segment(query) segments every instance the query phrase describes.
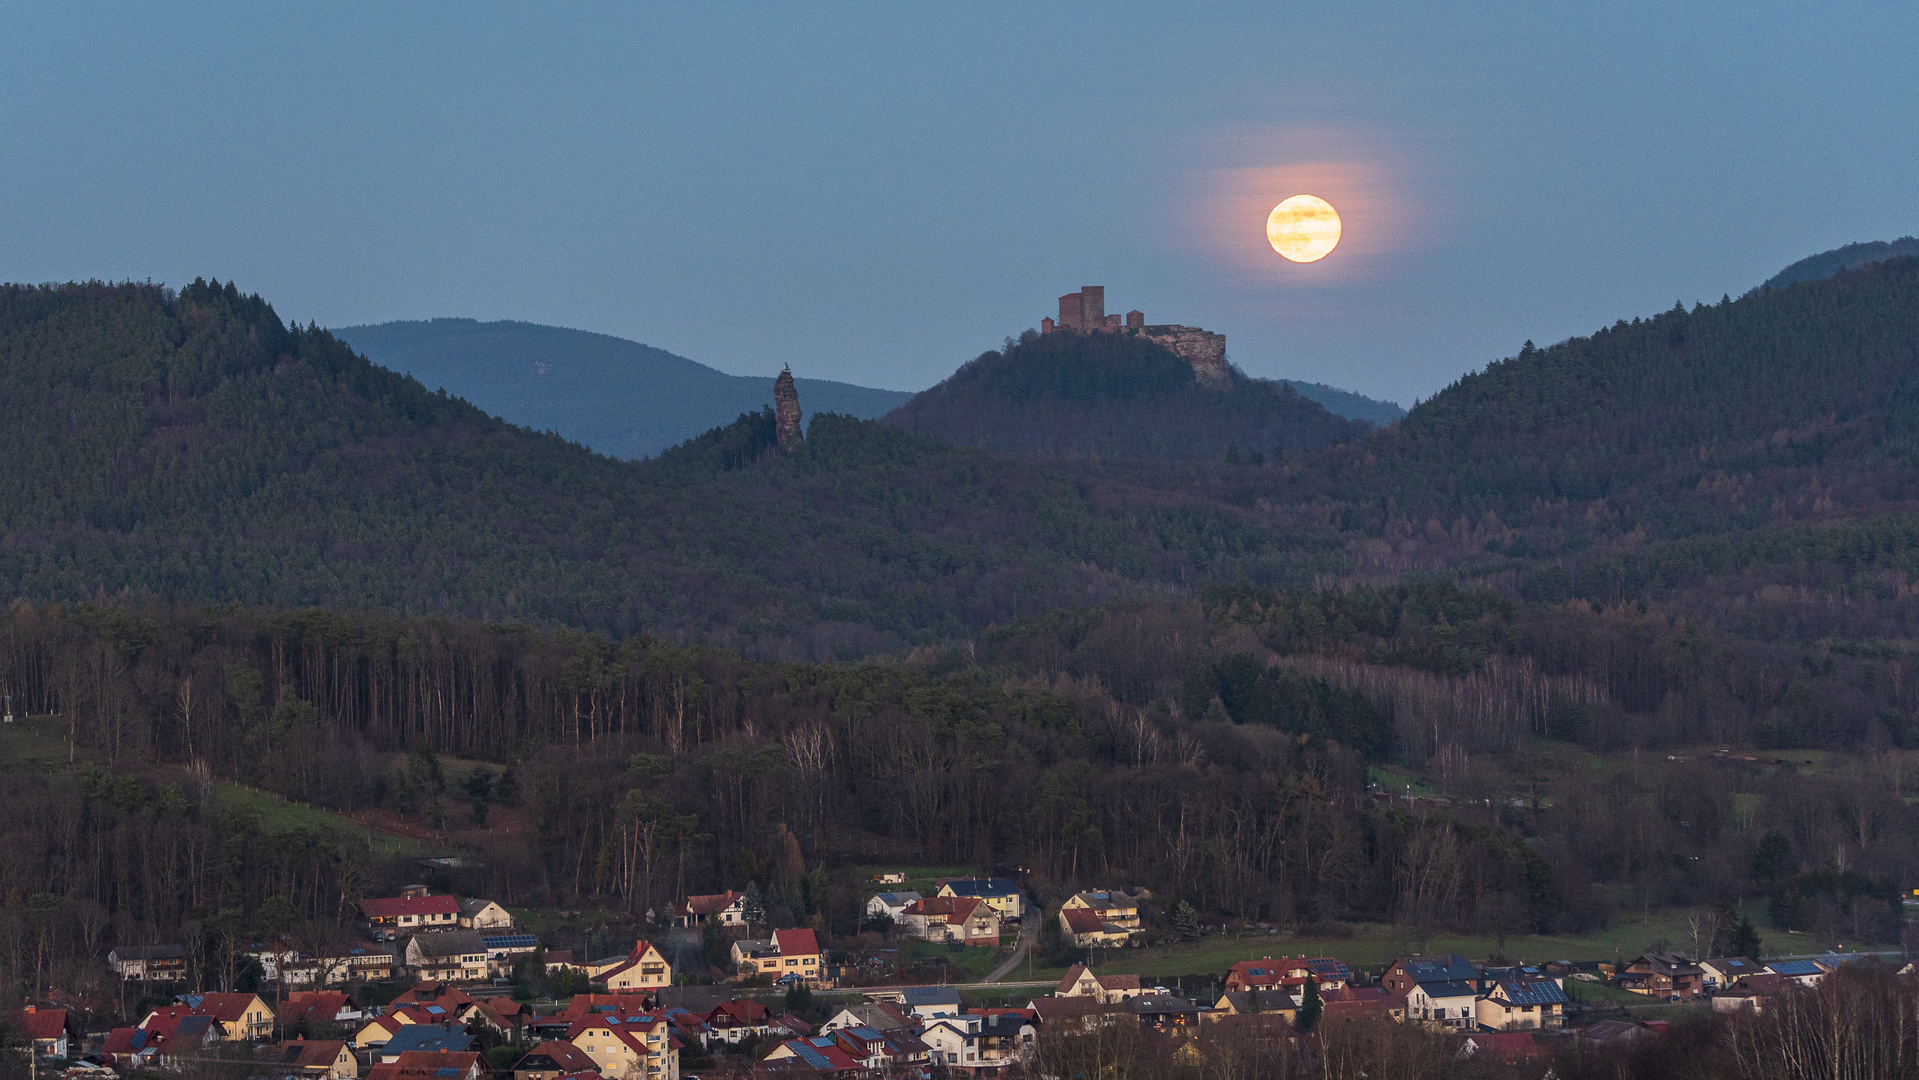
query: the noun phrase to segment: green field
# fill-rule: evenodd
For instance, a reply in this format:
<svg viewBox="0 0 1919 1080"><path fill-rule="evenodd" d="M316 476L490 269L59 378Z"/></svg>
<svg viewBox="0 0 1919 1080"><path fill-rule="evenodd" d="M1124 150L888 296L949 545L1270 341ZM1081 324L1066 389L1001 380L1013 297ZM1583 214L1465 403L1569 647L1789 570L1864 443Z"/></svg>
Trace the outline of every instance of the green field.
<svg viewBox="0 0 1919 1080"><path fill-rule="evenodd" d="M67 728L65 720L55 715L16 719L13 724L0 724L0 768L47 769L64 769L68 763ZM86 750L79 750L76 760L84 760L91 756Z"/></svg>
<svg viewBox="0 0 1919 1080"><path fill-rule="evenodd" d="M858 872L874 892L887 891L916 891L925 896L933 896L937 891L936 882L942 878L964 878L976 876L975 868L968 866L913 866L896 865L875 865L858 867ZM907 879L905 883L881 884L876 880L881 874L906 873Z"/></svg>
<svg viewBox="0 0 1919 1080"><path fill-rule="evenodd" d="M1307 938L1284 934L1252 934L1207 937L1193 943L1135 949L1101 950L1094 967L1104 972L1165 976L1222 972L1239 960L1298 955L1336 957L1354 968L1381 969L1397 956L1419 953L1430 956L1460 953L1477 962L1488 962L1498 951L1498 941L1490 935L1433 934L1422 941L1403 927L1365 926L1349 938ZM1627 920L1594 934L1574 936L1512 935L1505 940L1504 955L1508 962L1544 963L1555 960L1600 960L1631 959L1663 937L1673 949L1686 949L1687 931L1684 911L1655 912L1649 920Z"/></svg>
<svg viewBox="0 0 1919 1080"><path fill-rule="evenodd" d="M413 842L404 838L377 831L336 813L305 804L290 802L274 794L227 781L220 781L215 785L222 805L248 807L258 814L263 827L271 834L285 833L303 829L322 831L342 830L366 832L376 852L389 857L397 857L406 854Z"/></svg>

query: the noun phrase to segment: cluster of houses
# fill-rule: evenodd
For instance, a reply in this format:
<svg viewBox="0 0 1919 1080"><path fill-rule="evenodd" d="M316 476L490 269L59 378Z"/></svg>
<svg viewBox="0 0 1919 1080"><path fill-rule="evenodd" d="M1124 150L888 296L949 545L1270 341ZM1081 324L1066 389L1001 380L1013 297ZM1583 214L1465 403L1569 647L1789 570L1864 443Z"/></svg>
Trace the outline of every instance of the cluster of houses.
<svg viewBox="0 0 1919 1080"><path fill-rule="evenodd" d="M278 1031L332 1034L273 1045L261 1060L275 1076L338 1080L477 1080L485 1069L476 1032L531 1048L513 1068L514 1080L678 1080L682 1050L755 1046L760 1080L928 1076L937 1071L993 1074L1030 1061L1040 1039L1123 1022L1174 1035L1194 1035L1216 1024L1293 1030L1303 1009L1316 1008L1322 1023L1371 1018L1461 1034L1467 1053L1522 1059L1542 1052L1530 1035L1566 1026L1568 980L1598 980L1663 1001L1707 1001L1717 1010L1759 1009L1788 987L1817 985L1837 960L1693 959L1675 952L1648 952L1623 965L1476 966L1461 956L1398 958L1373 980L1330 957L1259 958L1233 963L1213 1000L1191 1000L1129 974L1101 974L1075 965L1051 992L1020 1008L968 1008L952 987L874 988L815 1028L724 987L674 986L674 965L657 945L641 939L627 953L587 960L557 949L543 952L548 973L570 968L605 990L575 995L561 1012L540 1016L505 997L460 989L506 974L541 946L501 906L486 900L438 896L417 885L359 903L358 940L308 956L271 944L254 953L282 994L278 1008L252 993L189 993L104 1036L98 1057L117 1070L166 1064L222 1043L268 1044ZM917 939L961 946L998 946L1005 932L1043 914L1006 878L940 879L929 896L902 888L872 895L865 912ZM688 896L665 914L671 926L735 930L729 957L734 975L755 985L820 987L829 981L820 943L811 928L778 929L754 939L746 893ZM1144 891L1101 889L1072 894L1055 913L1061 937L1079 947L1119 948L1142 940ZM186 952L177 945L116 947L108 963L122 978L159 986L187 979ZM65 1010L29 1007L13 1015L15 1029L44 1057L72 1057ZM414 980L412 987L382 1008L362 1008L336 985L397 977ZM1638 1038L1660 1026L1607 1021L1580 1030L1587 1039Z"/></svg>

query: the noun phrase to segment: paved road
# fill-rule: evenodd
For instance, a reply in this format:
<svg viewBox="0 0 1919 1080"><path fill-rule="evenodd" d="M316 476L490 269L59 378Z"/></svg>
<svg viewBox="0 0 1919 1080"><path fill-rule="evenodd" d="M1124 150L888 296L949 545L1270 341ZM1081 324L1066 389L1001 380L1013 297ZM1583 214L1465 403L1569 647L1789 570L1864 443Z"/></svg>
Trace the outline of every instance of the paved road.
<svg viewBox="0 0 1919 1080"><path fill-rule="evenodd" d="M1021 932L1012 955L1008 959L981 981L986 984L997 983L1015 969L1031 952L1036 945L1039 931L1039 918L1030 917L1022 923Z"/></svg>

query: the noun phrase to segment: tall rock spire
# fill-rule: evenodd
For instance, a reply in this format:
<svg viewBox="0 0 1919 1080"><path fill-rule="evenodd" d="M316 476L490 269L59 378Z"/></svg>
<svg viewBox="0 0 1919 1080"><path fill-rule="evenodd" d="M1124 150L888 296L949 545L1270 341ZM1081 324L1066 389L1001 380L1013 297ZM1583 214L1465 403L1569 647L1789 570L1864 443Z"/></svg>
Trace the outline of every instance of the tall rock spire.
<svg viewBox="0 0 1919 1080"><path fill-rule="evenodd" d="M781 453L787 453L798 447L802 439L801 413L794 379L787 366L776 379L774 391L775 401L777 444Z"/></svg>

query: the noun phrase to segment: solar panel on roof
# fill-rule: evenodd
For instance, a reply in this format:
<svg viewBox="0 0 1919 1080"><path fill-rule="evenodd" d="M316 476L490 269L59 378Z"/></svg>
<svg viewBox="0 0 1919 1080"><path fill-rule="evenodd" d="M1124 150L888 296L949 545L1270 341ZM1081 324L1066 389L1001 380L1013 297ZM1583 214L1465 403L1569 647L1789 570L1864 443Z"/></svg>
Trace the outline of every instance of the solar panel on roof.
<svg viewBox="0 0 1919 1080"><path fill-rule="evenodd" d="M460 1074L460 1070L450 1067L441 1067L436 1070L436 1076L441 1077L455 1077Z"/></svg>

